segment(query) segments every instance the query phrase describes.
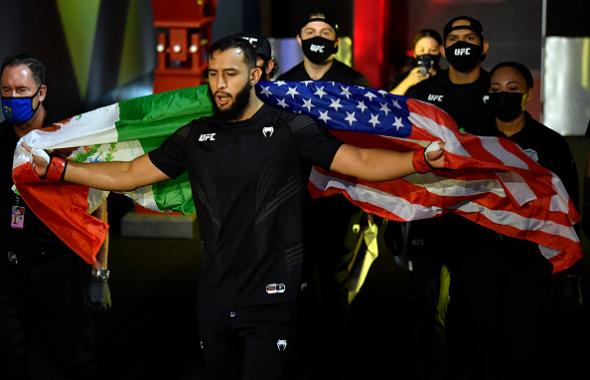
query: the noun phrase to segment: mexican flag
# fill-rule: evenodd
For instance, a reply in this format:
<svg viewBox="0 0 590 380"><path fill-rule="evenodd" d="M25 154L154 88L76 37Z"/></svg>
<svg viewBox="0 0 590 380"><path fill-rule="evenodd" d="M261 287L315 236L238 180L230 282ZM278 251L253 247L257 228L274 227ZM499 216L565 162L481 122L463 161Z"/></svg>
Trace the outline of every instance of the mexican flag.
<svg viewBox="0 0 590 380"><path fill-rule="evenodd" d="M177 129L193 120L213 113L212 104L207 93L207 86L197 86L133 99L106 106L59 122L40 130L34 130L21 139L41 155L45 151L71 151L68 158L80 162L128 161L152 150ZM13 165L14 191L20 193L34 213L38 215L56 235L88 263L93 263L96 255L106 236L108 226L90 215L108 196L108 192L70 183L52 183L40 180L31 169L30 156L22 147L19 141L14 157ZM187 214L195 213L188 177L184 174L178 178L140 188L126 194L138 204L152 210L164 212L178 211Z"/></svg>

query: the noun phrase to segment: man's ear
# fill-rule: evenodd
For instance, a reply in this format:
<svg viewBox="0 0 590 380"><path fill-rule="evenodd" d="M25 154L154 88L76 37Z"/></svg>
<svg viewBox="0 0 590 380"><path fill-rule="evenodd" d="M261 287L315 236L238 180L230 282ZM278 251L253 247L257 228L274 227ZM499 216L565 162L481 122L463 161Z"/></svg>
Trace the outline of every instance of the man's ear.
<svg viewBox="0 0 590 380"><path fill-rule="evenodd" d="M441 56L445 57L446 59L445 48L444 44L441 44L439 48Z"/></svg>
<svg viewBox="0 0 590 380"><path fill-rule="evenodd" d="M251 70L250 75L250 84L253 85L257 84L259 82L263 75L263 72L262 68L259 67L255 67Z"/></svg>
<svg viewBox="0 0 590 380"><path fill-rule="evenodd" d="M482 53L483 55L487 55L489 48L489 42L486 40L484 40L482 48Z"/></svg>
<svg viewBox="0 0 590 380"><path fill-rule="evenodd" d="M297 33L296 38L296 39L300 47L302 47L302 40L299 33L298 35Z"/></svg>
<svg viewBox="0 0 590 380"><path fill-rule="evenodd" d="M47 92L47 86L43 84L43 85L40 86L39 93L39 101L42 102L45 100Z"/></svg>

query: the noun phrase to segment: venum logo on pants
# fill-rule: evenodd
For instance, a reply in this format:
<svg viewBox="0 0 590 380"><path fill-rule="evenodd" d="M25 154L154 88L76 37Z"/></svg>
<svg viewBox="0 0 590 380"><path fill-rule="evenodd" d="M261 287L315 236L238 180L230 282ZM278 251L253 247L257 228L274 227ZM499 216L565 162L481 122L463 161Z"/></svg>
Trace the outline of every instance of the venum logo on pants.
<svg viewBox="0 0 590 380"><path fill-rule="evenodd" d="M285 351L287 346L287 340L285 339L278 339L277 342L277 349L280 351Z"/></svg>

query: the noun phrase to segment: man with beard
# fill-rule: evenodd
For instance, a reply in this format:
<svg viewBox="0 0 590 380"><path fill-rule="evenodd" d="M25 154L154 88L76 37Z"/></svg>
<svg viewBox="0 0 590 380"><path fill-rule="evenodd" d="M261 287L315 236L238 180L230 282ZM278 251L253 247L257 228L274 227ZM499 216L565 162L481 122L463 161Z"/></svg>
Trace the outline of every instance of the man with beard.
<svg viewBox="0 0 590 380"><path fill-rule="evenodd" d="M338 29L338 25L332 17L324 12L312 12L304 20L296 38L299 45L302 49L304 56L303 61L278 77L279 80L288 81L303 81L307 80L328 81L333 81L345 84L352 85L369 86L368 82L360 73L334 58L333 54L337 53L339 40L337 37Z"/></svg>
<svg viewBox="0 0 590 380"><path fill-rule="evenodd" d="M303 253L303 204L312 163L334 171L371 180L385 180L444 166L444 150L421 150L416 153L359 148L337 141L307 116L288 113L265 104L257 97L253 87L261 78L262 70L256 66L256 55L250 44L242 38L226 37L213 44L209 50L208 82L215 109L214 115L196 120L180 128L157 149L132 161L82 164L54 158L48 163L34 155L35 171L38 175L82 184L96 188L124 191L172 178L188 171L204 246L198 305L200 338L208 379L286 379L297 374L292 362L295 345L295 307L300 281Z"/></svg>

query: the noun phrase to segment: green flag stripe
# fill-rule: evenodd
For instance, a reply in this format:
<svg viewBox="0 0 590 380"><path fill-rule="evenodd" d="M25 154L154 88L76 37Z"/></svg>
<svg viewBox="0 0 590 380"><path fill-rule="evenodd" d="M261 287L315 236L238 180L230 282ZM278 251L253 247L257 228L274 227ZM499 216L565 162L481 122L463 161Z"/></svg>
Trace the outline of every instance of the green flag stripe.
<svg viewBox="0 0 590 380"><path fill-rule="evenodd" d="M118 141L138 140L146 153L157 147L170 135L179 128L198 118L211 115L213 111L212 103L208 94L208 85L188 88L165 92L124 101L119 103L119 120L116 124L118 136ZM187 173L183 173L180 177L152 185L153 196L157 206L160 210L168 210L181 212L185 214L195 213L195 209Z"/></svg>
<svg viewBox="0 0 590 380"><path fill-rule="evenodd" d="M192 87L150 95L125 101L119 102L119 120L116 124L119 142L135 139L139 139L146 153L159 145L161 141L180 127L197 118L211 115L213 111L212 103L208 95L208 89L206 85Z"/></svg>

